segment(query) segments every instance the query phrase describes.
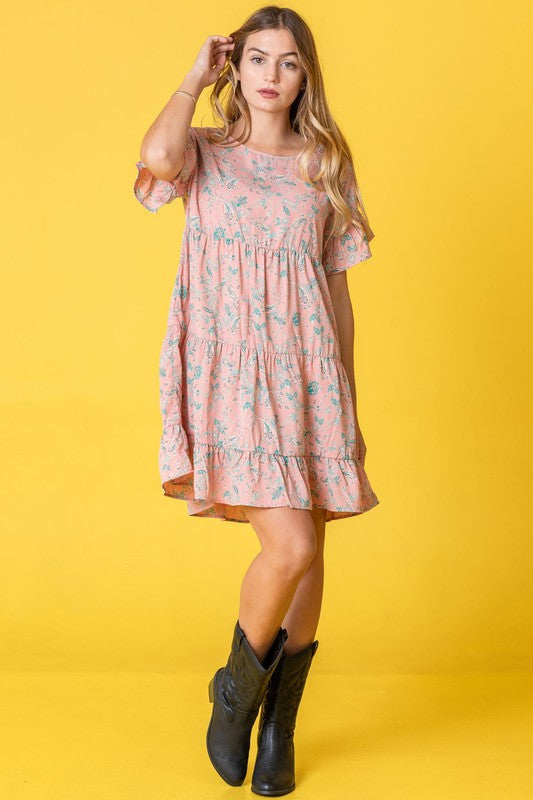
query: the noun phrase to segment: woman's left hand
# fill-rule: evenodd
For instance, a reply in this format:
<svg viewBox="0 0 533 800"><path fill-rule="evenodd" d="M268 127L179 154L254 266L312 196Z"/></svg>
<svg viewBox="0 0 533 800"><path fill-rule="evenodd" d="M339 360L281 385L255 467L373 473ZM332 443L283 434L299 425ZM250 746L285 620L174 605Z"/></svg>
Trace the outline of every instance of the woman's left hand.
<svg viewBox="0 0 533 800"><path fill-rule="evenodd" d="M366 447L361 429L360 429L358 420L356 417L355 422L355 432L356 444L354 450L354 454L356 459L360 462L361 466L365 466L364 465L366 454Z"/></svg>

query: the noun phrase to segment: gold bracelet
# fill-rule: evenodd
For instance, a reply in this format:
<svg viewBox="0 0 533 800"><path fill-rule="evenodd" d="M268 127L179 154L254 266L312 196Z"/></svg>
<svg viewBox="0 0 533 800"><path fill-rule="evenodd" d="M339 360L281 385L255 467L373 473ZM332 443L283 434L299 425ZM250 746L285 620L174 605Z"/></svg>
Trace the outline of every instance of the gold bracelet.
<svg viewBox="0 0 533 800"><path fill-rule="evenodd" d="M196 106L196 98L191 94L190 93L183 90L177 90L171 94L174 94L172 95L179 93L183 94L189 97L190 97L193 101Z"/></svg>

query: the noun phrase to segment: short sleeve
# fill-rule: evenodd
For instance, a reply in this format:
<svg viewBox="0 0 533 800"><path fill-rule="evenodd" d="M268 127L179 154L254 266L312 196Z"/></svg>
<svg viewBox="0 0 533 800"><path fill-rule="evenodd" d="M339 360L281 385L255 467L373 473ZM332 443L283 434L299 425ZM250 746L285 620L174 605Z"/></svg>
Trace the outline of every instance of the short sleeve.
<svg viewBox="0 0 533 800"><path fill-rule="evenodd" d="M173 180L169 181L157 178L142 161L136 163L138 174L134 184L134 194L138 201L151 212L156 212L163 205L171 202L178 197L182 197L188 193L192 182L197 171L198 159L198 141L195 129L190 127L187 134L184 156L185 160L181 170Z"/></svg>
<svg viewBox="0 0 533 800"><path fill-rule="evenodd" d="M343 271L356 264L371 257L372 254L370 250L367 235L359 229L351 222L344 234L332 237L325 246L322 253L322 264L326 275L332 274ZM352 167L348 164L348 171L343 183L342 194L353 216L359 217L356 194L354 173ZM334 210L332 206L325 222L323 239L325 243L333 224L333 218ZM370 239L374 236L372 232Z"/></svg>

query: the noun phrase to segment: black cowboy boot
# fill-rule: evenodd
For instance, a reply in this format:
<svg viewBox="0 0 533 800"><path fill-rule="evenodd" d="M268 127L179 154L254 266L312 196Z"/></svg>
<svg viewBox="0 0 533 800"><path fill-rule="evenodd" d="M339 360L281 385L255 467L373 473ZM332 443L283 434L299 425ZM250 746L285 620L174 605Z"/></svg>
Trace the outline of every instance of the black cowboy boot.
<svg viewBox="0 0 533 800"><path fill-rule="evenodd" d="M318 646L317 640L296 653L289 656L284 652L269 683L261 711L257 740L258 748L252 779L251 789L255 794L274 796L283 795L295 789L294 731L297 713L312 659Z"/></svg>
<svg viewBox="0 0 533 800"><path fill-rule="evenodd" d="M226 666L218 669L209 684L209 700L214 704L206 738L207 749L211 762L221 777L232 786L237 786L243 783L247 770L251 732L265 694L270 679L283 652L283 646L288 636L286 629L280 628L268 652L262 662L257 658L237 620L234 631L231 651Z"/></svg>

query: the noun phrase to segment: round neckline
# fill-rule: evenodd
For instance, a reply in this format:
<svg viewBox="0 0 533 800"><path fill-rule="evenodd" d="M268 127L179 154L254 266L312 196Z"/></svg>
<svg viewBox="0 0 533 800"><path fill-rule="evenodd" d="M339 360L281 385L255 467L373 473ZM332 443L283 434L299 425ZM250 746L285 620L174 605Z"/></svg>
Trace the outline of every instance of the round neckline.
<svg viewBox="0 0 533 800"><path fill-rule="evenodd" d="M242 142L237 141L234 137L230 135L231 141L235 143L235 146L241 146L246 150L253 153L265 156L271 158L292 159L296 159L302 153L304 148L295 155L281 155L268 153L264 151L260 151L250 147Z"/></svg>

